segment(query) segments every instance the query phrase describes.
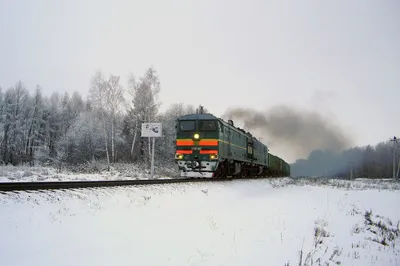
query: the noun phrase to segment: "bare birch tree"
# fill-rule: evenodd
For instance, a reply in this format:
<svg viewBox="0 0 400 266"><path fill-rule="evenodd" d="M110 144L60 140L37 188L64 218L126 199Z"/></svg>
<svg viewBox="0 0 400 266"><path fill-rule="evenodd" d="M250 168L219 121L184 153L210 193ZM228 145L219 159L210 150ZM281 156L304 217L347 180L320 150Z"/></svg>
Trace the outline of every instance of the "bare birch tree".
<svg viewBox="0 0 400 266"><path fill-rule="evenodd" d="M92 108L96 109L98 115L103 125L104 142L106 155L107 155L107 167L109 171L110 165L110 161L108 148L107 125L107 114L105 108L107 101L107 84L101 71L97 71L93 77L91 82L91 86L89 92L89 97L91 101Z"/></svg>
<svg viewBox="0 0 400 266"><path fill-rule="evenodd" d="M115 164L115 133L116 121L116 117L121 111L120 107L124 100L123 94L124 92L122 85L119 83L120 77L111 75L106 85L106 107L108 112L111 117L111 140L112 160Z"/></svg>

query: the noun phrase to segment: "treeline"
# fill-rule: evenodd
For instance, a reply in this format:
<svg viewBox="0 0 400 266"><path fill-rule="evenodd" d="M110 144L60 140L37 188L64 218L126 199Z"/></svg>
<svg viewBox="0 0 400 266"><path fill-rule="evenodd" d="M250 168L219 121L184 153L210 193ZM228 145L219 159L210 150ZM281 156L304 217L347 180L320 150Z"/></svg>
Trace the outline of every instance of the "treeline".
<svg viewBox="0 0 400 266"><path fill-rule="evenodd" d="M175 121L178 116L195 112L195 106L180 104L171 105L164 113L159 111L160 105L158 98L160 90L160 80L154 68L149 68L142 77L136 78L132 74L128 79L125 87L119 76L110 75L106 76L100 72L96 72L92 78L87 99L83 99L77 91L71 94L55 92L48 96L43 95L40 85L32 94L20 80L13 86L5 90L0 87L0 165L28 163L32 165L36 162L42 164L63 165L75 165L95 161L102 161L109 165L115 162L139 162L149 165L151 158L151 148L149 138L141 138L141 123L146 122L163 122L163 137L156 139L156 159L164 164L174 162ZM383 177L392 177L393 157L393 143L389 141L372 146L351 148L339 154L328 151L314 150L307 159L300 159L291 165L291 176L313 176L350 177L351 170L354 177L378 178ZM400 154L397 150L396 169L397 174Z"/></svg>
<svg viewBox="0 0 400 266"><path fill-rule="evenodd" d="M88 97L85 101L77 91L72 94L54 92L49 97L42 94L41 86L37 86L35 92L31 94L21 80L6 90L0 89L0 164L8 164L17 165L23 163L60 164L64 163L74 165L95 160L103 160L109 164L115 162L136 162L149 163L151 154L149 138L141 138L141 122L163 122L163 137L156 140L156 159L161 159L165 162L173 162L174 153L175 120L179 115L195 112L195 107L181 104L174 104L164 113L159 112L160 103L157 98L160 91L160 83L158 75L154 69L150 67L143 76L137 79L132 75L128 78L127 86L123 86L120 77L112 75L106 76L100 72L96 72L92 78Z"/></svg>
<svg viewBox="0 0 400 266"><path fill-rule="evenodd" d="M395 173L398 177L400 153L398 146L394 146L392 141L388 140L388 141L380 143L374 146L369 145L365 147L356 147L346 150L339 154L329 151L315 150L311 152L307 159L300 159L291 165L292 176L322 176L333 177L350 178L351 174L353 178L393 178L393 149L396 149Z"/></svg>

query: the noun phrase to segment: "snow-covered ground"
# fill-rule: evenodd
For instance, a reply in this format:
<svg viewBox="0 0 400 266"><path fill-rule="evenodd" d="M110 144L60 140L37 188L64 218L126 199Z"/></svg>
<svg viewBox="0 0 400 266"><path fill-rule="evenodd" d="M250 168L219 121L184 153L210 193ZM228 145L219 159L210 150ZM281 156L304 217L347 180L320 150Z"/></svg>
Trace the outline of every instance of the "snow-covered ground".
<svg viewBox="0 0 400 266"><path fill-rule="evenodd" d="M78 171L64 170L59 171L55 168L51 167L33 166L35 167L25 166L0 166L0 182L18 182L63 181L80 181L115 180L146 179L151 178L150 170L140 165L132 164L115 164L110 167L110 171L106 171L106 165L98 163L80 167L83 169L75 169ZM172 167L155 167L154 178L163 179L174 177L179 175L176 167L170 166Z"/></svg>
<svg viewBox="0 0 400 266"><path fill-rule="evenodd" d="M362 180L358 181L357 190L340 181L330 183L282 178L273 180L241 180L229 182L172 184L131 187L105 188L36 192L0 193L0 251L1 265L13 266L18 265L42 266L47 265L83 265L87 266L112 265L253 265L299 265L300 254L305 265L400 265L399 243L400 195L395 183L387 181L387 185L378 187Z"/></svg>

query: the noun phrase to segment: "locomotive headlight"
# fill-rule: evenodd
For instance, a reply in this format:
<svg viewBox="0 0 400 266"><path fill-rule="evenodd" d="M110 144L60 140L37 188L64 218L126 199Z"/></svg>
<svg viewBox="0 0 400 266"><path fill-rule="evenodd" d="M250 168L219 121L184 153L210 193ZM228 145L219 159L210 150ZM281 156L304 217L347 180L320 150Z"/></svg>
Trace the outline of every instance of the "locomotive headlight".
<svg viewBox="0 0 400 266"><path fill-rule="evenodd" d="M218 155L214 154L211 154L210 157L211 161L212 160L218 159Z"/></svg>
<svg viewBox="0 0 400 266"><path fill-rule="evenodd" d="M198 133L195 133L193 137L195 138L193 139L199 139L199 137L200 137Z"/></svg>
<svg viewBox="0 0 400 266"><path fill-rule="evenodd" d="M183 155L181 154L177 154L176 153L175 158L181 160L179 159L183 159Z"/></svg>

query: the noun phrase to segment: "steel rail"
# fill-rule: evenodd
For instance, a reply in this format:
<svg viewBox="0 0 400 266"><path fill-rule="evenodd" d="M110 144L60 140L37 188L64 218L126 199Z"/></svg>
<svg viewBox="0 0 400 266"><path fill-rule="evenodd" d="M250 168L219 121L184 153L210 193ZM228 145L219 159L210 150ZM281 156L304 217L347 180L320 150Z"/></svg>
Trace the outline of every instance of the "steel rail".
<svg viewBox="0 0 400 266"><path fill-rule="evenodd" d="M195 179L187 178L181 179L158 179L136 180L112 180L90 181L48 181L26 182L0 182L0 191L18 191L41 190L51 190L64 189L79 188L102 187L129 186L145 185L164 184L179 183L190 182L225 181L230 181L233 179L227 178L199 178Z"/></svg>

